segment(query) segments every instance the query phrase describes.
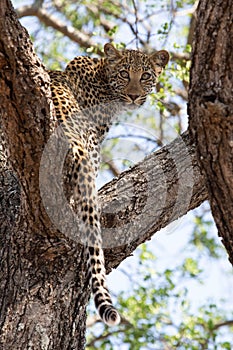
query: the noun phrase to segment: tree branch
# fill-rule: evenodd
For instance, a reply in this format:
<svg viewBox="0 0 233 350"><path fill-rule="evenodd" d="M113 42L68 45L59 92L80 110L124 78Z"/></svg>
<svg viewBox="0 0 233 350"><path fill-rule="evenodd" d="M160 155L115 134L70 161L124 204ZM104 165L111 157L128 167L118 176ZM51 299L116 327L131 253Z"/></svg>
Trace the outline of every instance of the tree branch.
<svg viewBox="0 0 233 350"><path fill-rule="evenodd" d="M132 254L138 245L151 238L154 233L165 227L202 203L207 197L204 181L199 171L195 155L195 148L187 132L186 132L171 143L158 151L150 155L131 169L123 173L116 179L107 184L101 189L99 194L102 205L102 227L105 228L103 232L103 241L107 249L106 254L107 261L111 267L117 265L126 257Z"/></svg>
<svg viewBox="0 0 233 350"><path fill-rule="evenodd" d="M91 40L91 34L89 35L73 28L73 27L69 26L65 23L54 16L48 13L45 9L39 8L35 6L26 5L21 7L16 10L18 18L29 16L35 16L43 23L47 26L51 27L60 32L76 43L78 43L81 47L88 48L92 46L96 46L95 42ZM97 48L97 54L103 55L102 51Z"/></svg>
<svg viewBox="0 0 233 350"><path fill-rule="evenodd" d="M233 320L227 320L225 321L224 321L220 323L216 324L213 326L213 330L216 330L220 328L225 326L229 326L229 327L233 326Z"/></svg>

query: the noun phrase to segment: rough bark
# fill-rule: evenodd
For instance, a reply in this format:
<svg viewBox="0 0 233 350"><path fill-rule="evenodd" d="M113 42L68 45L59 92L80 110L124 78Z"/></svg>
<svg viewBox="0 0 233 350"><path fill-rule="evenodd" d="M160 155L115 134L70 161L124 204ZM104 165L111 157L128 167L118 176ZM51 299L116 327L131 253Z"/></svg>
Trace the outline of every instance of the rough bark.
<svg viewBox="0 0 233 350"><path fill-rule="evenodd" d="M230 261L233 265L233 151L233 52L232 48L233 38L233 31L232 27L233 19L233 2L230 0L215 0L211 1L205 0L201 0L197 12L197 18L198 18L194 40L189 99L190 131L196 144L197 154L199 163L206 180L212 212L214 218L218 229L219 235L223 238L223 242L228 252Z"/></svg>
<svg viewBox="0 0 233 350"><path fill-rule="evenodd" d="M73 244L63 240L61 235L51 224L42 204L39 189L39 166L44 145L49 135L49 118L44 117L51 115L50 106L50 97L48 76L42 64L35 54L27 32L20 25L8 0L0 2L0 38L1 68L0 97L2 129L10 156L10 162L20 185L20 207L14 220L12 218L12 211L6 213L6 207L10 199L15 195L18 204L18 185L8 188L14 183L9 172L5 173L1 183L4 187L4 195L1 199L1 288L0 294L1 306L0 319L1 329L0 348L5 349L83 349L85 341L85 321L86 317L85 308L89 295L86 278L83 274L85 270L82 255L82 249L75 249ZM80 292L86 289L86 293Z"/></svg>
<svg viewBox="0 0 233 350"><path fill-rule="evenodd" d="M101 189L99 194L102 205L102 212L103 242L106 248L107 264L110 267L118 265L126 256L131 255L138 245L151 238L153 234L198 206L207 198L207 192L195 158L195 149L190 141L189 134L186 132L171 143L155 153L151 154L133 168L123 173L116 179L107 184Z"/></svg>
<svg viewBox="0 0 233 350"><path fill-rule="evenodd" d="M1 274L0 295L1 306L0 321L0 345L3 350L47 349L83 349L85 342L86 305L90 294L86 273L85 257L81 245L53 224L44 208L40 190L40 170L41 158L49 137L50 123L53 119L51 108L48 76L42 64L35 54L27 33L18 22L9 0L1 0L0 5L0 90L1 124L10 156L9 161L13 170L5 170L1 172L0 187L1 248L0 253ZM118 265L124 259L142 242L150 238L155 232L202 203L207 197L203 179L199 172L195 156L195 150L187 132L171 144L148 157L141 163L104 187L100 193L103 212L102 221L104 228L104 241L106 249L106 263L108 270ZM56 189L59 185L55 174L51 174Z"/></svg>

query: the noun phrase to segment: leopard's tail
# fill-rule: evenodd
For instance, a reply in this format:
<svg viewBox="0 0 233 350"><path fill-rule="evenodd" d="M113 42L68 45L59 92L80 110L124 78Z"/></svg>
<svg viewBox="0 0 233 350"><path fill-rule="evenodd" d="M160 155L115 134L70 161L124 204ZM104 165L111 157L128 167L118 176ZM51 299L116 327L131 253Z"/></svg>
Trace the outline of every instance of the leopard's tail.
<svg viewBox="0 0 233 350"><path fill-rule="evenodd" d="M109 326L114 326L120 323L120 316L117 310L113 306L112 302L106 283L106 274L104 264L104 259L103 250L98 247L88 247L88 268L90 277L90 281L93 295L96 308L100 316L104 323L105 323Z"/></svg>

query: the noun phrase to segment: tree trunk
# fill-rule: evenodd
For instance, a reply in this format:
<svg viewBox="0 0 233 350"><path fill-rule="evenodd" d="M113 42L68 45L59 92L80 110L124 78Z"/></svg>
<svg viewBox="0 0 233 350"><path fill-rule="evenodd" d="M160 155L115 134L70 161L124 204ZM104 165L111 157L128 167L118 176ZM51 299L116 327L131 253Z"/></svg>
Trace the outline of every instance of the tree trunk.
<svg viewBox="0 0 233 350"><path fill-rule="evenodd" d="M84 349L85 339L86 307L90 294L86 271L85 257L82 246L70 235L55 224L61 219L52 215L46 200L55 199L59 207L61 199L54 189L60 191L59 182L63 161L61 140L55 141L50 150L57 151L55 158L48 152L47 166L42 165L47 148L51 129L54 123L50 99L49 78L42 64L35 54L27 33L19 23L9 1L3 0L0 3L0 91L1 127L9 154L9 160L12 170L6 169L1 171L0 186L1 249L0 254L1 273L0 296L1 305L0 322L0 345L3 350L50 349ZM150 238L155 232L202 203L207 197L203 178L199 173L193 145L187 132L169 145L148 157L144 161L104 187L100 193L103 212L104 242L107 270L117 266L124 259L142 242ZM66 211L61 214L64 221L68 221ZM53 158L59 159L58 165L53 163ZM51 180L51 187L45 182Z"/></svg>
<svg viewBox="0 0 233 350"><path fill-rule="evenodd" d="M232 27L233 19L233 4L232 0L201 0L197 12L197 18L198 18L194 40L189 99L190 131L196 144L197 156L199 163L206 180L213 217L214 217L219 233L228 252L230 261L233 265L233 145L233 52L232 48L233 38L233 31Z"/></svg>
<svg viewBox="0 0 233 350"><path fill-rule="evenodd" d="M39 171L40 161L44 145L49 136L50 114L50 102L49 79L42 64L35 54L27 33L19 23L9 1L5 0L0 2L0 50L1 78L0 85L1 127L10 156L9 161L18 179L18 183L9 171L2 174L1 184L4 188L4 193L1 197L1 284L0 290L1 309L0 318L1 328L0 347L5 350L12 349L83 349L85 341L85 327L86 315L85 308L90 294L86 277L82 250L68 240L64 240L58 230L53 227L44 209L40 194L39 183ZM19 202L19 185L20 187L20 208L18 208Z"/></svg>

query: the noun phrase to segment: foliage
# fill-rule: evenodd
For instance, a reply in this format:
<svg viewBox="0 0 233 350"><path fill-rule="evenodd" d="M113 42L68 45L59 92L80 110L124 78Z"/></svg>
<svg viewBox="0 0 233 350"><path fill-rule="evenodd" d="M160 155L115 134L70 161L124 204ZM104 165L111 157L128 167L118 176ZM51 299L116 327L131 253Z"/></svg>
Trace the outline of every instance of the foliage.
<svg viewBox="0 0 233 350"><path fill-rule="evenodd" d="M189 258L185 258L180 265L174 266L173 268L160 271L156 269L156 258L153 252L152 253L144 243L137 252L139 263L135 268L134 275L127 275L130 280L131 289L126 292L122 292L118 298L118 307L124 318L124 324L112 330L112 331L105 327L99 327L97 326L89 331L87 350L103 349L103 350L130 349L146 350L151 349L155 350L168 349L185 349L189 350L210 349L230 349L233 332L233 321L231 318L231 314L227 308L227 303L223 300L221 309L212 301L207 300L204 305L199 306L194 310L189 296L188 287L189 278L199 279L198 284L202 283L203 273L196 260ZM229 327L229 332L224 332L224 326ZM227 324L224 320L230 320Z"/></svg>

